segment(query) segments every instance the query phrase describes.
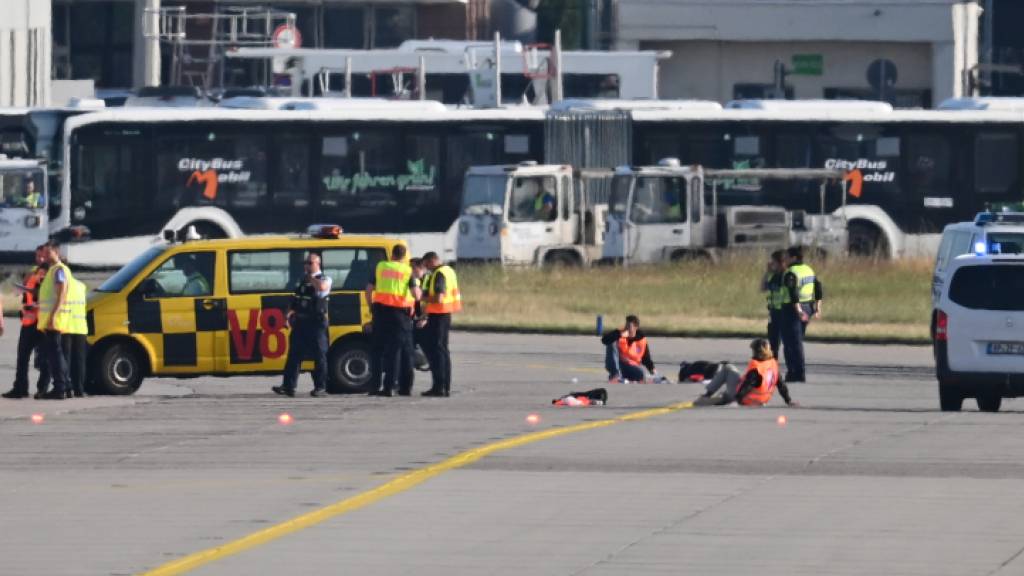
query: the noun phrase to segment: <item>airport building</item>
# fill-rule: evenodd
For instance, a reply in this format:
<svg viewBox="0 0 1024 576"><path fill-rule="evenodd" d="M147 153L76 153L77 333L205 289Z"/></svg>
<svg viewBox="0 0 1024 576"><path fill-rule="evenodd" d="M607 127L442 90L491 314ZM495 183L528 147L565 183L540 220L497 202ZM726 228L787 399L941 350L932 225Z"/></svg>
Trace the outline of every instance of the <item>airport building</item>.
<svg viewBox="0 0 1024 576"><path fill-rule="evenodd" d="M48 104L50 97L49 90L51 42L50 37L50 2L36 0L0 0L0 8L4 16L0 19L0 106L35 106Z"/></svg>

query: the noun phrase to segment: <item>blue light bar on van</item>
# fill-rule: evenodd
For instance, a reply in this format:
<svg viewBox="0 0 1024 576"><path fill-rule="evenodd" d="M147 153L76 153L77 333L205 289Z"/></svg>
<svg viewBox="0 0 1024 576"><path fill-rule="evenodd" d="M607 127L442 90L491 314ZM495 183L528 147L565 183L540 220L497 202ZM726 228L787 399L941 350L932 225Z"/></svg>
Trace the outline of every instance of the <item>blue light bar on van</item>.
<svg viewBox="0 0 1024 576"><path fill-rule="evenodd" d="M986 243L982 241L976 242L975 247L975 254L979 256L985 255L987 251Z"/></svg>

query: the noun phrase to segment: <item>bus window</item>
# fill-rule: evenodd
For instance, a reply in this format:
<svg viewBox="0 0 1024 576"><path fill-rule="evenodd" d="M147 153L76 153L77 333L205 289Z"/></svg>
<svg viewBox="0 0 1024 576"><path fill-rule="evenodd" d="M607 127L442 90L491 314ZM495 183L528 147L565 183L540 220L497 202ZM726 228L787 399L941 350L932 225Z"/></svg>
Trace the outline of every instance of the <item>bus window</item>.
<svg viewBox="0 0 1024 576"><path fill-rule="evenodd" d="M446 142L445 173L444 190L461 190L461 184L467 170L470 166L496 164L501 162L502 155L499 150L497 142L501 135L491 131L473 131L448 135ZM456 205L462 200L457 198Z"/></svg>
<svg viewBox="0 0 1024 576"><path fill-rule="evenodd" d="M809 135L805 134L780 134L775 137L776 165L777 168L807 168L811 167L811 140Z"/></svg>
<svg viewBox="0 0 1024 576"><path fill-rule="evenodd" d="M403 156L399 136L394 129L375 129L371 130L358 130L324 136L321 141L320 184L320 205L345 218L341 224L358 227L360 218L385 216L393 212L398 205L397 190L399 175L408 169Z"/></svg>
<svg viewBox="0 0 1024 576"><path fill-rule="evenodd" d="M209 205L237 208L264 208L267 195L267 139L259 134L237 134L210 131L200 135L162 137L157 141L157 178L159 191L156 203L178 209L183 207ZM254 232L264 230L248 230L240 218L243 231Z"/></svg>
<svg viewBox="0 0 1024 576"><path fill-rule="evenodd" d="M1016 135L1007 133L980 133L974 139L974 183L975 191L980 194L1003 195L1015 194L1019 198L1019 143Z"/></svg>
<svg viewBox="0 0 1024 576"><path fill-rule="evenodd" d="M426 207L433 206L440 200L450 209L458 209L458 195L452 194L445 198L441 198L437 180L441 151L441 137L424 134L408 134L405 139L405 153L404 162L396 184L404 199L404 213L414 215Z"/></svg>
<svg viewBox="0 0 1024 576"><path fill-rule="evenodd" d="M955 208L954 195L951 185L951 167L952 162L949 140L940 134L908 134L905 138L906 154L903 160L906 177L904 184L907 196L923 211L932 212L937 209L951 210ZM932 217L926 214L930 223L936 230L939 226L952 220L953 214L942 217Z"/></svg>
<svg viewBox="0 0 1024 576"><path fill-rule="evenodd" d="M846 170L859 169L864 179L861 197L852 201L878 205L888 212L905 231L909 216L920 212L917 204L909 201L902 192L899 170L900 166L901 140L896 134L875 125L838 124L825 127L815 138L815 148L816 164L825 168ZM828 198L828 210L838 207L838 198L833 195ZM814 199L805 209L816 209L818 200Z"/></svg>
<svg viewBox="0 0 1024 576"><path fill-rule="evenodd" d="M141 193L148 189L149 183L145 181L146 147L137 132L109 133L101 131L95 134L82 134L75 154L72 158L71 209L71 222L89 227L92 238L100 239L145 233L156 233L165 220L157 224L153 223L168 215L161 213L148 194ZM148 230L154 224L157 229Z"/></svg>
<svg viewBox="0 0 1024 576"><path fill-rule="evenodd" d="M308 207L310 200L310 159L308 138L288 135L276 139L277 153L273 157L274 169L273 202L274 206L301 208Z"/></svg>

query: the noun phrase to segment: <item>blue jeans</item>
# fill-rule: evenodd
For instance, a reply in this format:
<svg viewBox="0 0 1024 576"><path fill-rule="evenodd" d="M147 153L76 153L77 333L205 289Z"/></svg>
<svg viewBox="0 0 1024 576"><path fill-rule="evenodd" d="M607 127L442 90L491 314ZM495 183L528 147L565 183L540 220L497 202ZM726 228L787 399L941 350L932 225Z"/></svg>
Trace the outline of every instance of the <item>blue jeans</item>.
<svg viewBox="0 0 1024 576"><path fill-rule="evenodd" d="M609 375L609 379L616 377L623 378L630 381L643 382L645 378L645 374L643 368L639 366L635 366L620 361L619 351L616 341L606 345L606 351L605 366Z"/></svg>

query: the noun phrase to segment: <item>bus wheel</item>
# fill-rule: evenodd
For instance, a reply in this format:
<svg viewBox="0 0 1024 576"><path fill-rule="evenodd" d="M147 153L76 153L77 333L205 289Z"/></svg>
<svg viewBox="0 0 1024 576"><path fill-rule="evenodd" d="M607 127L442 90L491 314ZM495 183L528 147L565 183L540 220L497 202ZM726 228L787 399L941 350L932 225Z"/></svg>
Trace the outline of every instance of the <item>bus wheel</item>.
<svg viewBox="0 0 1024 576"><path fill-rule="evenodd" d="M851 222L848 226L848 243L850 255L858 257L873 257L888 258L889 248L887 240L878 228L872 224L864 222Z"/></svg>
<svg viewBox="0 0 1024 576"><path fill-rule="evenodd" d="M144 372L144 365L142 357L137 347L127 343L119 342L110 345L103 349L95 369L94 383L98 390L105 393L115 395L130 395L137 391L141 385Z"/></svg>
<svg viewBox="0 0 1024 576"><path fill-rule="evenodd" d="M327 389L329 393L367 393L371 388L371 384L373 371L372 360L369 346L359 340L347 340L339 343L332 347L328 360L328 381Z"/></svg>

